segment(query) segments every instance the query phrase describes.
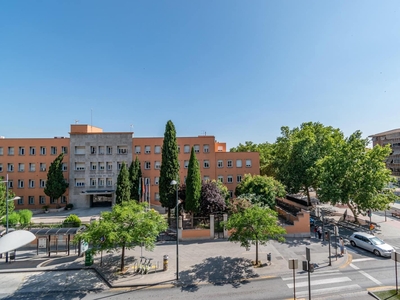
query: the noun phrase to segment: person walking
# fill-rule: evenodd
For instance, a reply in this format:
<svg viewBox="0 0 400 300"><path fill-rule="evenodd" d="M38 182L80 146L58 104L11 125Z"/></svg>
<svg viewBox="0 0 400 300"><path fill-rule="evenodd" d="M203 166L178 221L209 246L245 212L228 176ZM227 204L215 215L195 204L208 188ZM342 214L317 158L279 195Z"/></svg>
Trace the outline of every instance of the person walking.
<svg viewBox="0 0 400 300"><path fill-rule="evenodd" d="M344 241L342 237L340 237L339 242L340 249L341 253L341 256L345 255L344 254Z"/></svg>
<svg viewBox="0 0 400 300"><path fill-rule="evenodd" d="M321 239L322 237L322 230L321 226L318 226L317 233L318 231L318 239Z"/></svg>

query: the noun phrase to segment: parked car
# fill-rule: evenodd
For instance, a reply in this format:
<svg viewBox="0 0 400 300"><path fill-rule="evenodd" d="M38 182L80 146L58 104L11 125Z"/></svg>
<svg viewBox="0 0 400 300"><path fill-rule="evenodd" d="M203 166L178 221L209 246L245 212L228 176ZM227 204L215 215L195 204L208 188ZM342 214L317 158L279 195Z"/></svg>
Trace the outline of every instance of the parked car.
<svg viewBox="0 0 400 300"><path fill-rule="evenodd" d="M394 251L394 248L380 239L374 236L367 233L359 232L354 232L350 237L349 239L352 246L356 246L372 252L377 256L381 256L390 257L392 252Z"/></svg>

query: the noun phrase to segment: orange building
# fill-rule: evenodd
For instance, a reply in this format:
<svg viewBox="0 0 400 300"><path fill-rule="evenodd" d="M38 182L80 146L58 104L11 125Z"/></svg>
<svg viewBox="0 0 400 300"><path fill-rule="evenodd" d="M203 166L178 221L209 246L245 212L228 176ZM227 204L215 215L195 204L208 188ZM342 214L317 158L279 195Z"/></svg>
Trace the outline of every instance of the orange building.
<svg viewBox="0 0 400 300"><path fill-rule="evenodd" d="M41 209L43 205L55 206L43 192L49 166L61 151L65 153L63 169L66 178L69 183L69 188L62 198L61 203L72 203L76 207L109 206L114 203L117 178L119 170L124 162L129 166L137 155L141 163L143 176L145 180L146 198L154 208L161 208L158 189L161 160L162 137L142 138L133 138L133 132L105 132L100 128L88 125L72 124L69 138L29 139L18 139L0 138L0 176L5 178L7 173L9 178L8 186L21 199L14 205L18 208ZM185 182L192 146L195 151L200 164L201 175L203 180L219 180L226 185L232 196L237 185L242 179L245 174L259 174L259 154L255 152L226 152L226 143L217 142L214 136L199 136L197 137L178 137L177 141L179 152L180 174L180 181Z"/></svg>

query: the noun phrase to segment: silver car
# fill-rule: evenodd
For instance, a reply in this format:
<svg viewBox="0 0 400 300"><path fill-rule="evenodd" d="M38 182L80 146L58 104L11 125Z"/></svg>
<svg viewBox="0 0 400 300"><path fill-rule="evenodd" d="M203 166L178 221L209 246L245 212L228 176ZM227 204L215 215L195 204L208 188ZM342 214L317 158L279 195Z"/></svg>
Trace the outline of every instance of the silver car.
<svg viewBox="0 0 400 300"><path fill-rule="evenodd" d="M350 237L349 239L352 246L356 246L372 252L377 256L381 256L390 257L392 252L394 251L394 248L388 244L376 237L372 235L366 233L360 232L354 232Z"/></svg>

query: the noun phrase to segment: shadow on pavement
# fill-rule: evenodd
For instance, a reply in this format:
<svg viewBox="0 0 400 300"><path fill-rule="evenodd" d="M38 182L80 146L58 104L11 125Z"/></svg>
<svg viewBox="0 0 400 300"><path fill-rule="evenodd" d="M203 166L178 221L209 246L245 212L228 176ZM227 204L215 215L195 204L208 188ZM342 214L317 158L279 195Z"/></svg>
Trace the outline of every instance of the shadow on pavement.
<svg viewBox="0 0 400 300"><path fill-rule="evenodd" d="M191 269L180 272L180 278L182 282L181 290L195 293L198 289L198 282L207 282L217 286L220 285L230 284L234 287L238 287L242 284L247 284L246 279L259 277L259 275L254 272L251 260L242 258L236 258L217 256L219 257L212 257L205 259L202 263L194 265Z"/></svg>

